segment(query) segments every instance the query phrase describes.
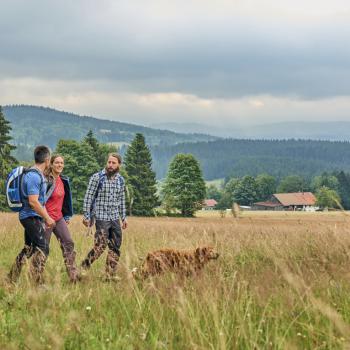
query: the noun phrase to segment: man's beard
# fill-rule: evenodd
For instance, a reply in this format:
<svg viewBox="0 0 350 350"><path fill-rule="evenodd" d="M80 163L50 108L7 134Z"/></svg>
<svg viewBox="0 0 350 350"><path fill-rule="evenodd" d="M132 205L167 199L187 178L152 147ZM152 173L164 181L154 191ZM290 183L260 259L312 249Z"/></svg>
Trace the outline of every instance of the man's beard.
<svg viewBox="0 0 350 350"><path fill-rule="evenodd" d="M108 178L111 178L112 177L119 172L119 168L113 170L106 168L105 167L106 174Z"/></svg>

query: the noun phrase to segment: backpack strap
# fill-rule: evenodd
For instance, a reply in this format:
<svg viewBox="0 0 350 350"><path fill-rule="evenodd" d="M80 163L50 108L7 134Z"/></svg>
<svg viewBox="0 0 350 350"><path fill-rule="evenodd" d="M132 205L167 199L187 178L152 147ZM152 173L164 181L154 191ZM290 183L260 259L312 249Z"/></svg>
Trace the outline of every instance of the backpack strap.
<svg viewBox="0 0 350 350"><path fill-rule="evenodd" d="M102 188L106 177L106 174L102 171L101 170L98 174L99 176L98 185L94 195L94 197L91 204L90 211L90 217L92 218L94 215L94 213L96 202L97 197L99 192Z"/></svg>
<svg viewBox="0 0 350 350"><path fill-rule="evenodd" d="M119 174L119 179L121 186L125 186L125 182L123 177Z"/></svg>
<svg viewBox="0 0 350 350"><path fill-rule="evenodd" d="M106 174L101 171L97 174L99 174L99 180L97 188L95 194L95 200L97 197L99 192L102 188L105 180L106 178Z"/></svg>
<svg viewBox="0 0 350 350"><path fill-rule="evenodd" d="M49 198L50 198L53 193L55 189L56 184L56 180L55 179L50 177L48 180L48 182L45 198L45 202L47 202Z"/></svg>

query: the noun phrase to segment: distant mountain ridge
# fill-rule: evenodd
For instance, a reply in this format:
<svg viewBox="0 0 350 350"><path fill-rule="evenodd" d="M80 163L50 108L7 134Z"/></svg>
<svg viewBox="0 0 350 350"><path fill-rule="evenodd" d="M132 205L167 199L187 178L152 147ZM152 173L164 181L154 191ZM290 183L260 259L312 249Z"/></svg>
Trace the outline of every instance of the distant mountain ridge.
<svg viewBox="0 0 350 350"><path fill-rule="evenodd" d="M270 124L258 125L245 130L249 138L258 139L294 139L313 140L336 141L350 141L350 122L344 121L320 122L310 122L306 121L298 122L299 121L291 122L283 122Z"/></svg>
<svg viewBox="0 0 350 350"><path fill-rule="evenodd" d="M218 139L218 137L201 134L190 134L178 133L166 130L154 129L138 125L86 116L81 116L76 114L60 111L46 107L23 105L3 106L3 111L6 118L11 122L12 130L12 136L16 145L21 145L25 147L32 147L38 144L46 144L53 148L55 147L59 139L68 139L81 140L87 133L91 129L99 140L106 143L129 143L134 137L135 133L140 132L145 136L148 145L168 145L186 142L191 142L206 141Z"/></svg>
<svg viewBox="0 0 350 350"><path fill-rule="evenodd" d="M161 123L150 125L153 127L161 127L165 129L177 132L199 132L216 136L223 138L252 139L276 139L280 140L287 139L291 139L339 141L350 141L350 122L344 121L320 122L296 121L290 121L288 122L270 123L259 125L254 125L245 127L237 125L236 127L228 125L221 126L218 124L214 126L210 125L194 123Z"/></svg>
<svg viewBox="0 0 350 350"><path fill-rule="evenodd" d="M247 129L248 133L240 138L225 139L203 134L178 133L166 130L153 129L148 127L89 117L58 111L50 108L20 105L22 106L5 106L3 110L6 118L11 122L14 142L18 146L15 156L20 160L32 160L32 149L35 144L46 144L55 149L58 139L68 139L81 140L87 133L91 129L100 141L121 144L129 143L137 132L143 133L146 138L146 142L150 145L153 159L153 167L157 174L158 179L164 178L172 157L178 153L191 153L200 161L205 179L208 180L233 176L256 175L262 173L267 173L279 178L292 174L298 174L308 178L320 174L325 171L343 170L350 171L350 142L330 141L312 141L312 135L320 135L319 139L338 136L333 133L333 126L338 125L339 137L344 137L345 141L350 139L350 123L346 122L315 123L307 122L303 123L293 122L258 126ZM187 132L195 129L196 125L192 124L193 129L188 128ZM287 135L295 135L293 140ZM312 128L314 133L309 132Z"/></svg>

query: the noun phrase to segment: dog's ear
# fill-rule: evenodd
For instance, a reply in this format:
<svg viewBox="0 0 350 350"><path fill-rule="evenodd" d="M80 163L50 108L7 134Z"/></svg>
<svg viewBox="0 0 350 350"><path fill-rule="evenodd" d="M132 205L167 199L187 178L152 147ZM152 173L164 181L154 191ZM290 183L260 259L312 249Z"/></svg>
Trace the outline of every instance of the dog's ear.
<svg viewBox="0 0 350 350"><path fill-rule="evenodd" d="M198 247L195 252L195 255L199 262L203 262L204 261L205 251L206 248L200 247Z"/></svg>

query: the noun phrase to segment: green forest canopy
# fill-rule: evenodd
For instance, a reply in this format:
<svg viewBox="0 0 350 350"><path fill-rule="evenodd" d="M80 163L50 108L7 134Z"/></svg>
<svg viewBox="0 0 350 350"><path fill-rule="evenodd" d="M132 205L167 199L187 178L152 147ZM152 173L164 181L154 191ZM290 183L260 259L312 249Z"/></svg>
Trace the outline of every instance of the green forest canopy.
<svg viewBox="0 0 350 350"><path fill-rule="evenodd" d="M170 146L153 146L151 149L153 161L153 166L158 178L164 178L170 161L177 153L191 153L200 161L205 179L209 180L221 178L240 177L247 175L256 176L262 173L266 173L280 179L287 175L297 174L309 179L326 171L345 170L350 171L350 142L340 142L301 140L256 140L234 139L226 139L208 142L186 143Z"/></svg>
<svg viewBox="0 0 350 350"><path fill-rule="evenodd" d="M55 148L59 139L70 139L78 141L82 140L90 129L92 130L99 141L105 143L116 143L121 144L130 143L137 133L142 133L146 138L148 145L168 145L183 142L190 142L214 140L218 137L201 134L183 134L165 130L154 129L143 126L96 118L78 115L44 107L22 105L6 106L3 109L7 120L11 122L13 142L19 149L15 155L21 160L31 160L31 152L35 145L42 144Z"/></svg>

